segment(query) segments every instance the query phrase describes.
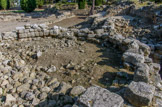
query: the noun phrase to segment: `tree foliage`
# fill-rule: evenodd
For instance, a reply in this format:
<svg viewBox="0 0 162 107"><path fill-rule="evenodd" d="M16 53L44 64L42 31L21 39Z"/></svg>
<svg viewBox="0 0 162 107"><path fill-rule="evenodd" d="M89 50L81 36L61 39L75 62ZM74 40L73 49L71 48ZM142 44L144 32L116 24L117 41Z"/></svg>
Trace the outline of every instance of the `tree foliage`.
<svg viewBox="0 0 162 107"><path fill-rule="evenodd" d="M3 9L7 9L7 0L0 0L0 8Z"/></svg>
<svg viewBox="0 0 162 107"><path fill-rule="evenodd" d="M78 3L79 10L80 9L85 9L86 4L86 0L79 0Z"/></svg>
<svg viewBox="0 0 162 107"><path fill-rule="evenodd" d="M22 10L24 10L26 12L31 12L35 10L36 6L36 0L21 0L21 2L20 2Z"/></svg>
<svg viewBox="0 0 162 107"><path fill-rule="evenodd" d="M39 8L43 6L44 4L44 0L36 0L36 4L38 8L39 6Z"/></svg>
<svg viewBox="0 0 162 107"><path fill-rule="evenodd" d="M95 0L95 5L98 6L102 5L102 0Z"/></svg>

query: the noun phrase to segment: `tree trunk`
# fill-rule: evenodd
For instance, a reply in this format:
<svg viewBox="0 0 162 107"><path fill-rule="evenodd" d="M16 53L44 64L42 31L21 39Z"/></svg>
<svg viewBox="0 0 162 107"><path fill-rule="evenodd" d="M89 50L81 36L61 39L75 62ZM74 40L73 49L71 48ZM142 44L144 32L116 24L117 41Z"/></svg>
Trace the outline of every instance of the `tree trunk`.
<svg viewBox="0 0 162 107"><path fill-rule="evenodd" d="M93 15L94 13L95 1L96 0L93 0L92 5L90 12L90 15Z"/></svg>

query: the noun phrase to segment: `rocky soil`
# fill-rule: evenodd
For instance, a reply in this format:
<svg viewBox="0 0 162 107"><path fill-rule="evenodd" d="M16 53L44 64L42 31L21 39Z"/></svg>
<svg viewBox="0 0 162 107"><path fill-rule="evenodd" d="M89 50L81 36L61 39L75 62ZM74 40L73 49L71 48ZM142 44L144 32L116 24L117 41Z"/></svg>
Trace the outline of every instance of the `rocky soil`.
<svg viewBox="0 0 162 107"><path fill-rule="evenodd" d="M150 15L147 15L147 10L151 8L151 15L156 15L157 19L161 18L161 13L158 13L157 10L149 6L139 10L134 7L135 6L127 1L105 9L105 11L89 17L85 22L69 28L65 28L57 26L50 27L45 24L27 24L21 27L17 27L15 31L5 32L0 35L0 81L1 85L0 90L0 106L5 107L5 106L18 107L31 107L35 106L42 107L124 107L162 107L162 81L160 75L161 65L161 35L159 35L161 31L161 21L159 19L154 25L154 19L150 19ZM56 23L64 26L65 19L62 23ZM151 20L153 23L149 23L147 19ZM137 15L144 15L142 18Z"/></svg>
<svg viewBox="0 0 162 107"><path fill-rule="evenodd" d="M79 92L92 85L98 85L102 87L108 88L109 86L113 87L116 86L116 90L118 90L130 82L133 78L133 73L123 68L121 62L121 52L115 49L115 51L109 43L108 48L98 44L98 45L91 43L80 41L54 39L48 38L44 39L40 38L39 40L29 41L14 41L1 43L1 57L2 65L0 66L1 72L1 93L3 98L1 104L6 105L14 104L15 106L20 104L26 106L31 105L35 106L36 105L44 106L41 102L52 100L48 105L53 105L62 106L68 104L68 103L73 104L74 102L72 97L68 96L62 96L68 100L65 104L59 99L54 103L52 98L48 98L50 93L57 91L57 93L65 93L67 89L72 87L79 88ZM74 89L74 94L78 94L78 92ZM19 99L17 103L16 104L16 99ZM56 89L60 87L60 90ZM73 93L73 91L70 92Z"/></svg>

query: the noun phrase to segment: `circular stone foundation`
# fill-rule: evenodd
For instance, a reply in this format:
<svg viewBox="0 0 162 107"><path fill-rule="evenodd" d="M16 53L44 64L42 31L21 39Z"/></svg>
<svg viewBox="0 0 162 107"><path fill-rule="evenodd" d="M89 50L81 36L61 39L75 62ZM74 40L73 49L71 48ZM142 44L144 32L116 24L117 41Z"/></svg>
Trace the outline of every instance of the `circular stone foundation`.
<svg viewBox="0 0 162 107"><path fill-rule="evenodd" d="M107 47L101 46L101 45L88 42L84 41L78 41L62 39L46 38L41 38L40 40L28 41L15 41L10 43L6 43L7 47L3 47L1 48L1 52L7 53L11 56L20 59L24 60L26 65L29 65L36 72L44 72L50 76L50 77L54 77L58 79L59 81L63 81L67 83L69 83L73 86L81 85L85 87L88 87L92 85L98 85L102 87L108 88L110 86L114 85L119 87L129 83L131 79L131 75L129 79L126 78L127 76L132 74L133 73L123 68L121 59L122 53L116 49L113 48L112 45L108 44ZM125 78L122 77L122 75L120 79L120 73L125 75ZM14 61L13 64L14 66Z"/></svg>

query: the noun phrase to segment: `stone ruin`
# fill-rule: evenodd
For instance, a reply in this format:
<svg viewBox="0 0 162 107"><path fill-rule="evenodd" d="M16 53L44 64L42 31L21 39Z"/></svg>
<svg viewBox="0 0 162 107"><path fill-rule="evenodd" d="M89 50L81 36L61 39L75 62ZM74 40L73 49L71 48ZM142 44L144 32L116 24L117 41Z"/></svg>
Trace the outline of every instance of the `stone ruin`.
<svg viewBox="0 0 162 107"><path fill-rule="evenodd" d="M61 107L123 107L124 103L128 103L127 107L135 106L140 107L144 106L157 107L162 107L162 83L161 78L159 72L161 68L159 62L154 63L153 59L149 57L151 53L152 54L157 54L161 55L162 47L159 41L158 44L153 43L158 41L156 40L151 42L153 46L149 48L150 42L145 39L135 36L142 35L138 29L134 28L128 28L129 23L136 19L132 19L130 16L128 20L119 16L113 16L109 18L105 16L97 16L93 17L92 16L93 20L91 28L84 28L80 29L74 28L64 28L57 26L50 28L45 24L36 24L32 25L27 23L24 27L17 27L15 31L9 32L5 32L0 35L0 39L2 42L8 40L27 40L43 38L47 37L63 39L64 38L70 40L75 40L88 41L106 46L108 42L113 44L114 48L117 48L123 52L122 58L123 60L123 66L128 69L134 71L133 81L126 87L121 90L117 93L113 93L106 89L98 86L92 86L86 89L82 86L77 86L73 87L65 82L59 83L56 78L51 79L43 86L41 90L42 94L40 94L39 99L34 96L31 92L23 93L22 94L23 90L28 90L31 86L28 84L22 84L16 89L10 93L7 93L6 98L5 104L10 106L16 102L17 100L12 94L16 92L27 97L24 99L31 102L25 105L35 106L39 104L38 106L43 107L51 107L56 106L58 107L59 98L58 94L65 95L62 100L66 105L59 105ZM7 85L10 80L5 73L1 73L1 85L0 92L2 95L4 87L8 87ZM56 89L53 93L54 97L49 98L49 101L47 102L40 103L40 100L47 98L47 93L51 91L52 89ZM38 81L34 80L37 74L31 71L26 71L33 78L31 82L38 85ZM18 72L11 76L12 78L16 78L18 79L24 76ZM17 66L25 66L23 61L19 61ZM0 52L1 60L6 59ZM70 96L65 94L69 91ZM9 67L8 62L5 66ZM161 56L158 58L161 62ZM38 57L42 53L38 53ZM76 96L73 98L69 97L71 96ZM154 37L158 36L157 33ZM154 31L161 29L159 28ZM156 51L153 50L156 48ZM146 33L149 31L145 31ZM23 107L23 105L19 106ZM154 49L151 48L154 47ZM18 107L17 106L12 107Z"/></svg>

